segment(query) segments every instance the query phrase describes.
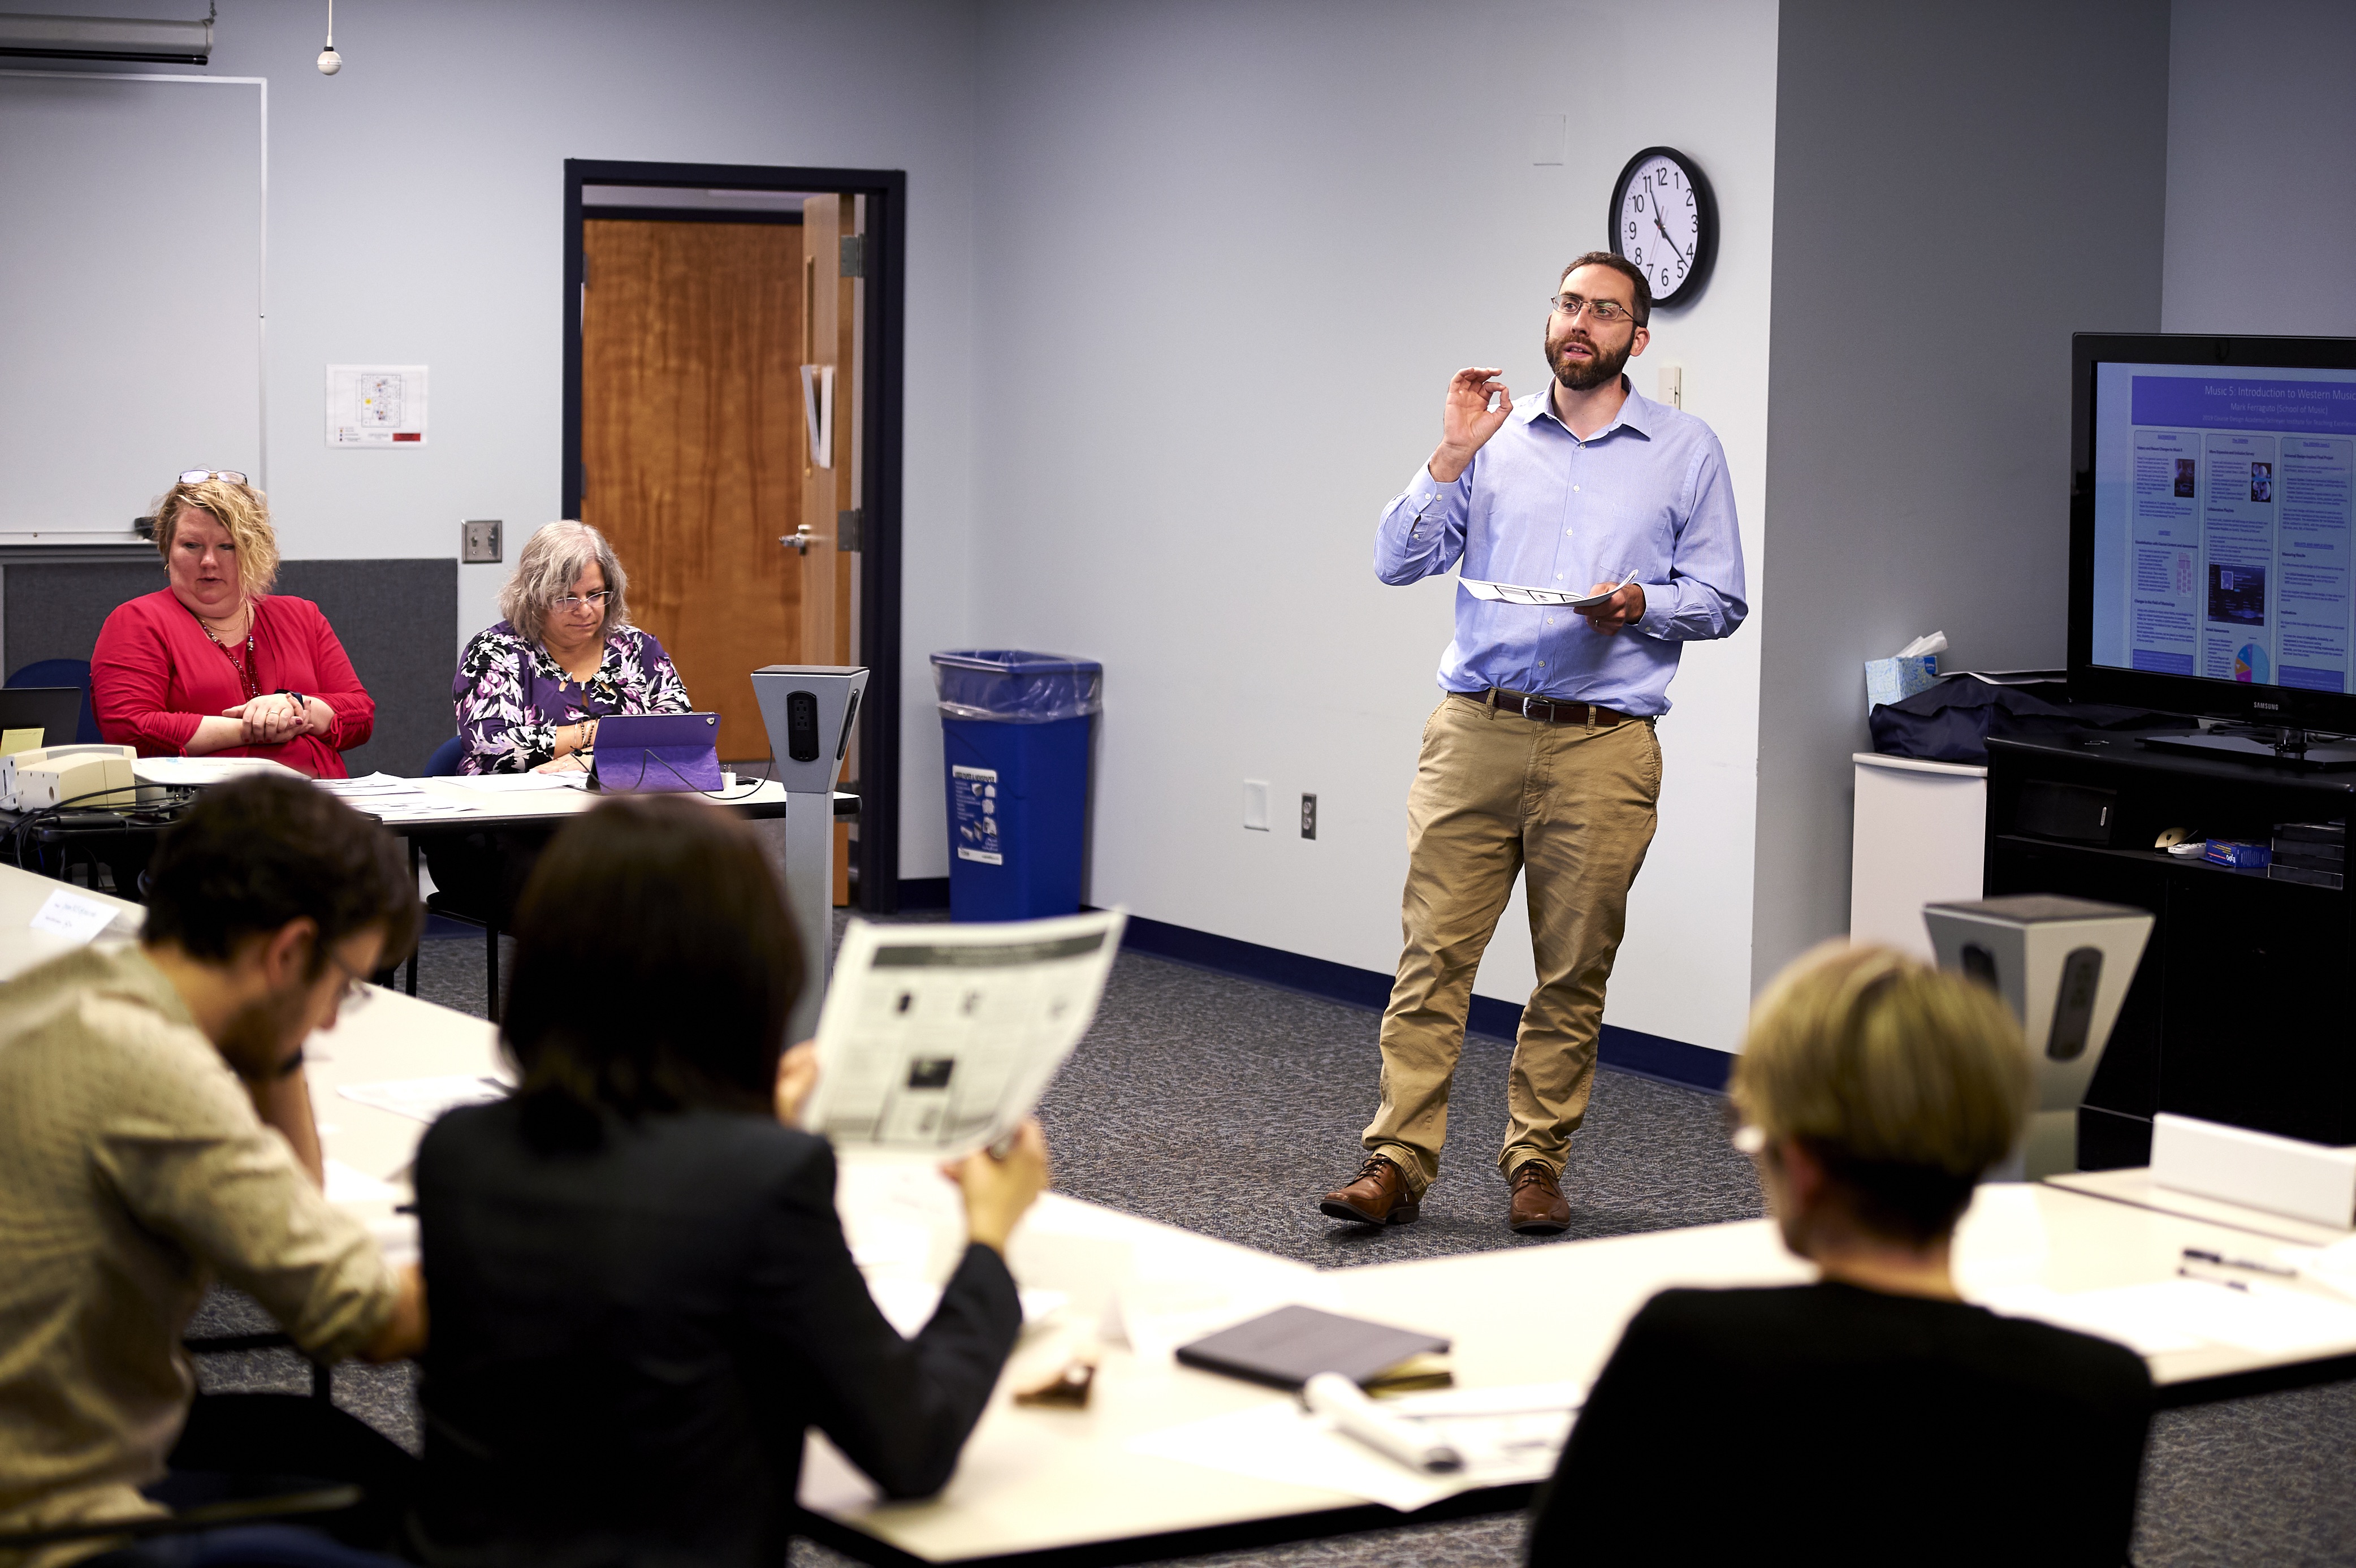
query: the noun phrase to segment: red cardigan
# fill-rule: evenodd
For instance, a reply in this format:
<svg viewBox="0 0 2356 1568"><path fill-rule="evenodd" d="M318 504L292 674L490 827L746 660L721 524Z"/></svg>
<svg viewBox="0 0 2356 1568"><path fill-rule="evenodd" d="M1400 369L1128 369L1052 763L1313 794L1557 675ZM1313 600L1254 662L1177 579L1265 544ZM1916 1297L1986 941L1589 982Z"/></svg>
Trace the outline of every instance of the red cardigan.
<svg viewBox="0 0 2356 1568"><path fill-rule="evenodd" d="M217 715L247 700L236 667L169 588L125 602L110 615L97 639L91 662L91 693L96 718L107 743L134 746L141 756L181 756L202 717ZM255 600L254 660L260 692L298 691L324 701L337 715L328 736L304 735L278 745L229 747L212 756L269 757L313 777L343 778L349 776L339 752L365 744L373 731L374 706L327 619L310 600L271 595Z"/></svg>

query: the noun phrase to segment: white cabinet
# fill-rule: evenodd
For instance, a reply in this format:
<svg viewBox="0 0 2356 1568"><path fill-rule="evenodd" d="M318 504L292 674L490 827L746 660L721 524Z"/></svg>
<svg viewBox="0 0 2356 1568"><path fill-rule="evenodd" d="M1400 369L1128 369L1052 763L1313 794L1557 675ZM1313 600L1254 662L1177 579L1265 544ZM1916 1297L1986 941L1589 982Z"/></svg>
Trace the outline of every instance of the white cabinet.
<svg viewBox="0 0 2356 1568"><path fill-rule="evenodd" d="M1851 940L1886 944L1930 960L1933 957L1921 912L1924 903L1976 899L1982 896L1987 768L1859 752L1856 755L1850 922Z"/></svg>

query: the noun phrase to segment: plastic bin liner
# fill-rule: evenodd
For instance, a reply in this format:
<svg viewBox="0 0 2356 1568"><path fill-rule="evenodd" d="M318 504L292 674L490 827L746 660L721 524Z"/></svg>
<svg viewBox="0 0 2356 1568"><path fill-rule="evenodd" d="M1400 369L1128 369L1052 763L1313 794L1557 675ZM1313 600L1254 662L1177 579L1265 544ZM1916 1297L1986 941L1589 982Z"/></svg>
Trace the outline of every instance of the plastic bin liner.
<svg viewBox="0 0 2356 1568"><path fill-rule="evenodd" d="M1102 665L1098 661L1016 650L937 651L931 655L940 713L946 718L1022 724L1044 724L1096 714L1101 711Z"/></svg>

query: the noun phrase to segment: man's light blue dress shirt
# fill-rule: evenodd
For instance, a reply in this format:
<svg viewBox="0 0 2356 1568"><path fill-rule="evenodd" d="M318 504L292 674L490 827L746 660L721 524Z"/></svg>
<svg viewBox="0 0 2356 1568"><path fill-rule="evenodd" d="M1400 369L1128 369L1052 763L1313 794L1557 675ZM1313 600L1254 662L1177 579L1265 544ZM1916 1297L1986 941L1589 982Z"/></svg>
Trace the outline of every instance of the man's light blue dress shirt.
<svg viewBox="0 0 2356 1568"><path fill-rule="evenodd" d="M1454 638L1440 660L1439 684L1451 692L1502 690L1588 703L1635 716L1664 714L1682 642L1730 636L1747 615L1744 572L1733 499L1721 446L1706 423L1631 391L1615 422L1583 443L1555 417L1547 390L1523 398L1455 483L1440 485L1425 467L1387 510L1377 532L1375 571L1383 583L1401 585L1461 566L1462 577L1581 594L1596 584L1634 577L1645 590L1643 619L1611 637L1601 634L1574 610L1485 601L1457 588Z"/></svg>

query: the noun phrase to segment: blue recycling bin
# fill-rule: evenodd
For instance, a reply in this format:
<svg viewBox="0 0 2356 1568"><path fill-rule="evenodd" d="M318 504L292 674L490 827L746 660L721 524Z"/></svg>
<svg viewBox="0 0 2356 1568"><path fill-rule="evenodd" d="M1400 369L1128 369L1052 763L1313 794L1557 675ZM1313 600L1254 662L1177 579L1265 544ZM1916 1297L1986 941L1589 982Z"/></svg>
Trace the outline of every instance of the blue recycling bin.
<svg viewBox="0 0 2356 1568"><path fill-rule="evenodd" d="M1095 661L1010 649L936 652L931 656L943 725L950 862L950 908L952 920L1008 920L1076 913L1080 908L1091 725L1101 705L1102 665Z"/></svg>

